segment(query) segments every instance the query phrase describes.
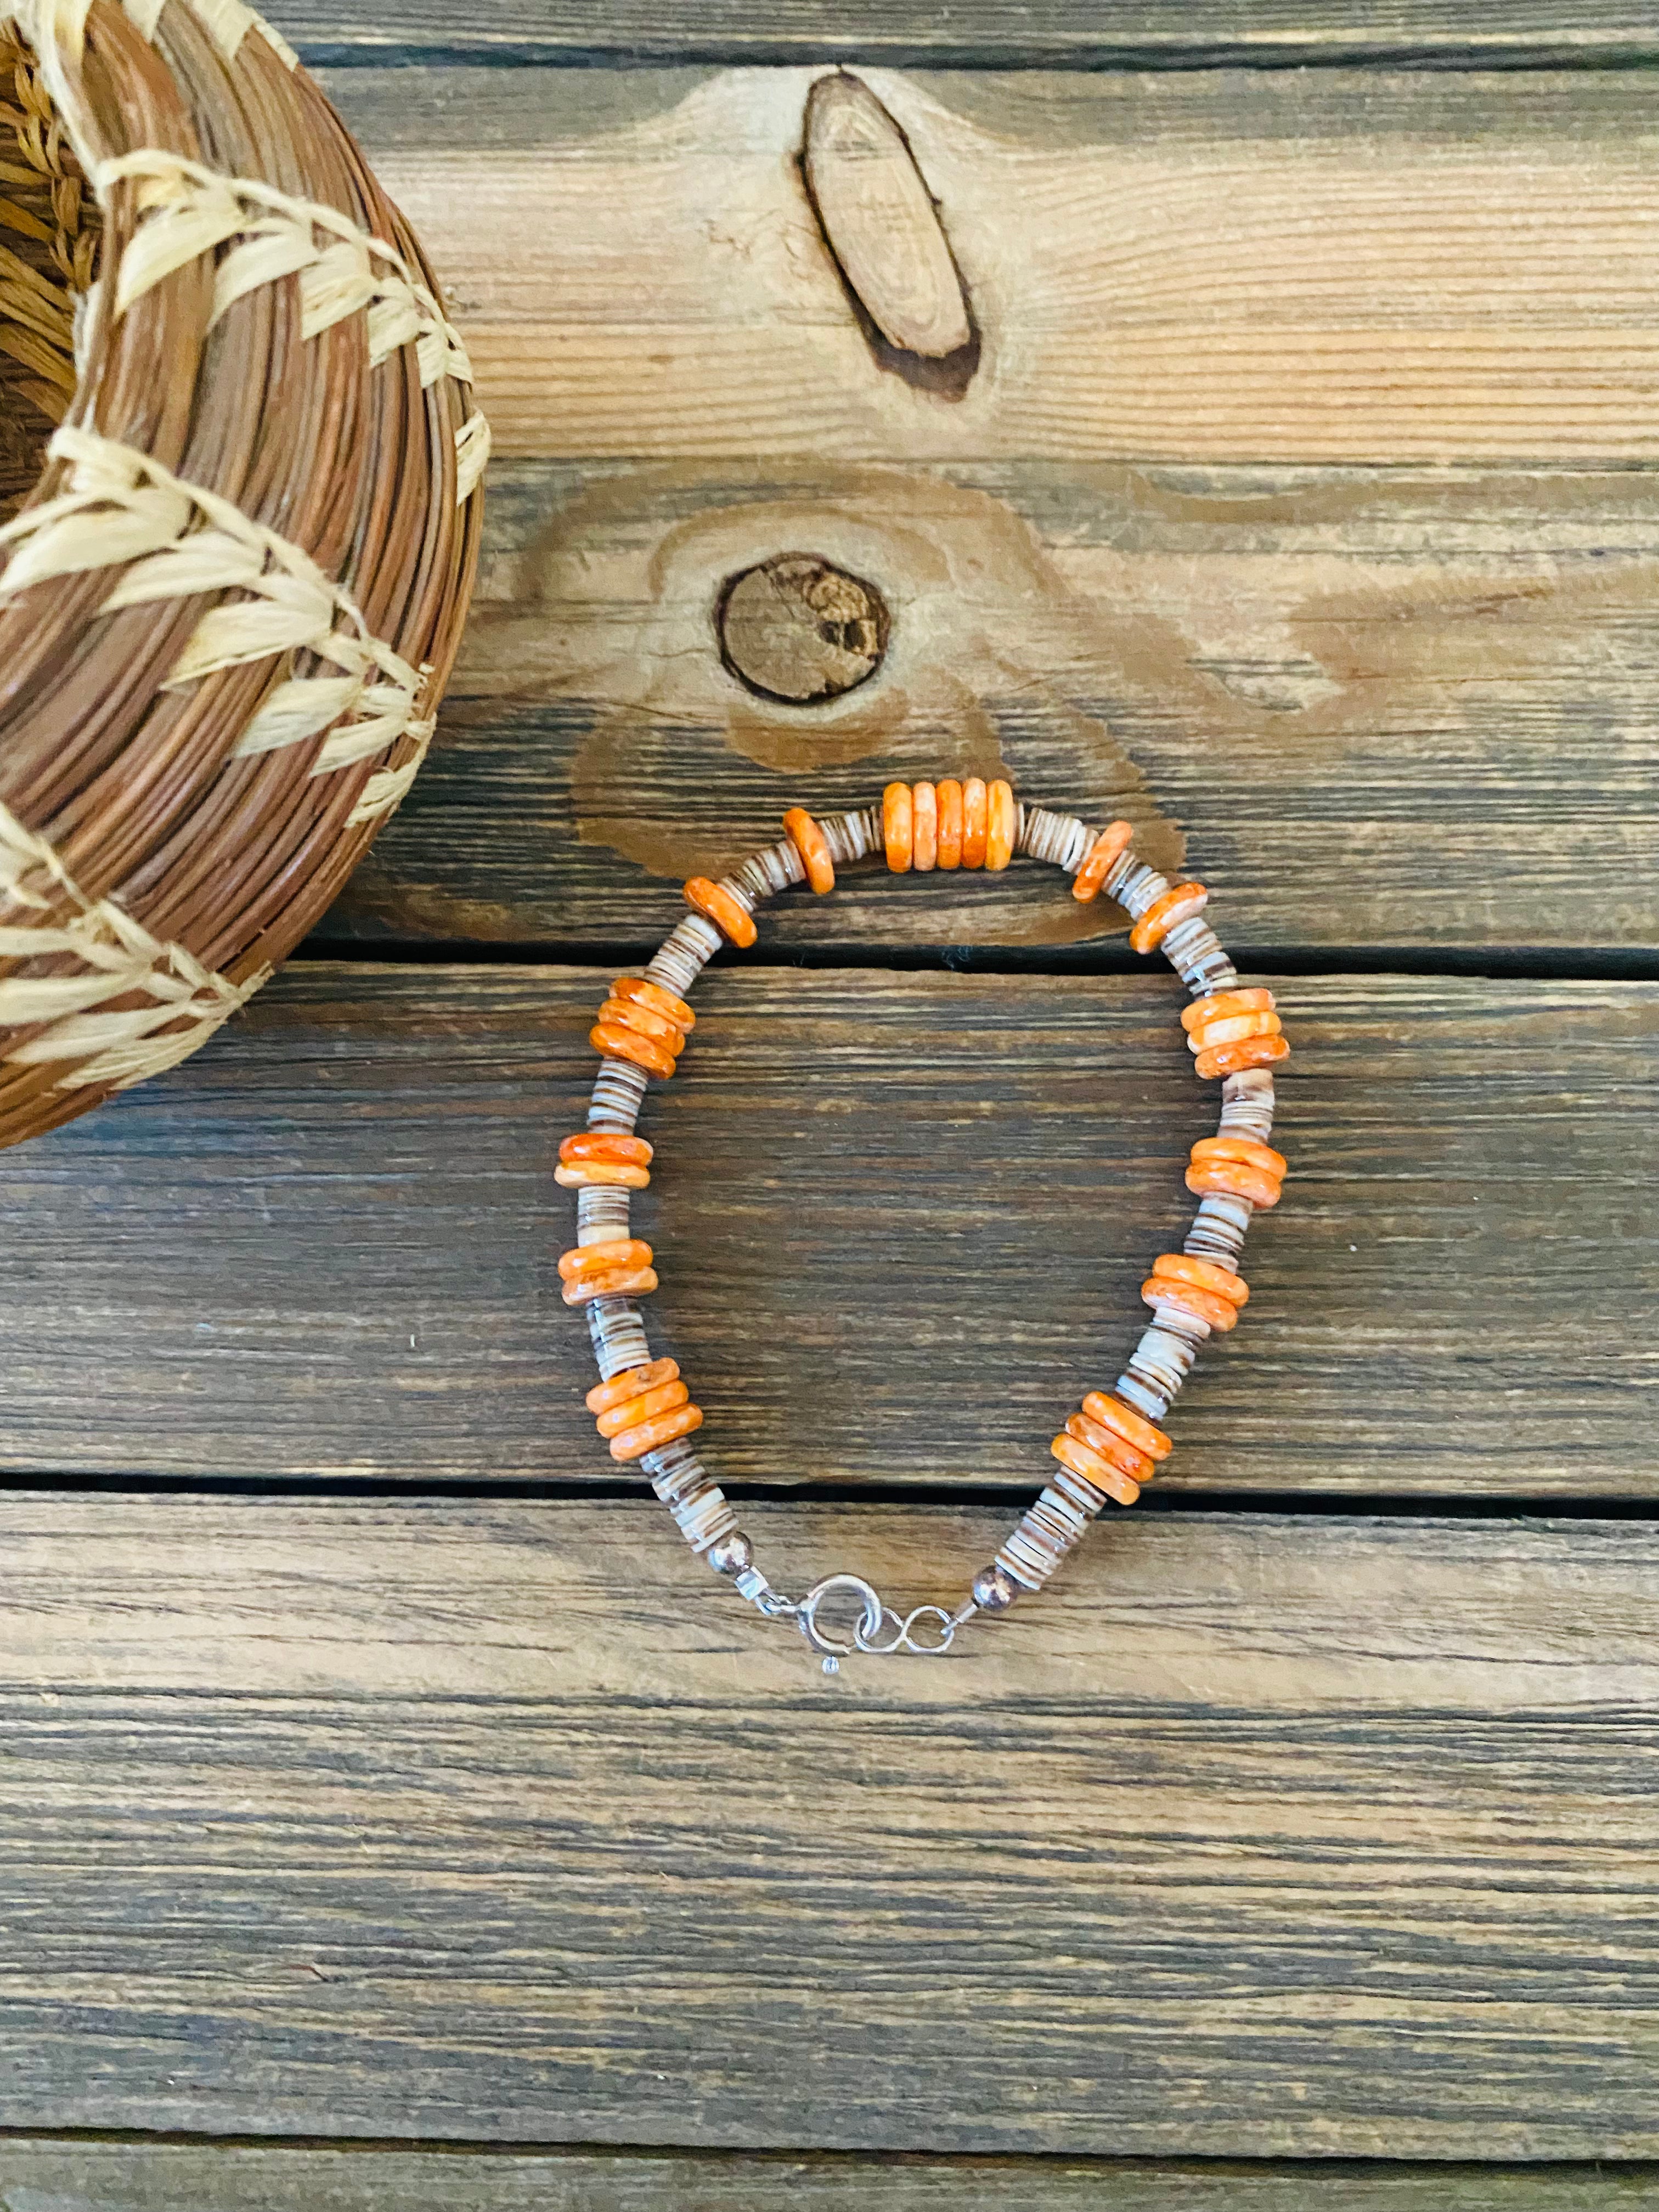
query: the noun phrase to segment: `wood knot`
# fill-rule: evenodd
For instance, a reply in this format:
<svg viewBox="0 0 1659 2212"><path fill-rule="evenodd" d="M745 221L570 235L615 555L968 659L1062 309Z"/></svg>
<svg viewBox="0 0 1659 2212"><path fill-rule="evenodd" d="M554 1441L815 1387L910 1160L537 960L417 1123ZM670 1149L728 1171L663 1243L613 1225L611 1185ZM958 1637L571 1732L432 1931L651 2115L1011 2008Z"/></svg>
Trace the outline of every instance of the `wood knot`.
<svg viewBox="0 0 1659 2212"><path fill-rule="evenodd" d="M757 696L790 705L811 705L839 697L866 682L880 665L887 647L890 621L885 602L873 586L814 554L787 551L730 578L720 594L716 618L722 660L732 674Z"/></svg>

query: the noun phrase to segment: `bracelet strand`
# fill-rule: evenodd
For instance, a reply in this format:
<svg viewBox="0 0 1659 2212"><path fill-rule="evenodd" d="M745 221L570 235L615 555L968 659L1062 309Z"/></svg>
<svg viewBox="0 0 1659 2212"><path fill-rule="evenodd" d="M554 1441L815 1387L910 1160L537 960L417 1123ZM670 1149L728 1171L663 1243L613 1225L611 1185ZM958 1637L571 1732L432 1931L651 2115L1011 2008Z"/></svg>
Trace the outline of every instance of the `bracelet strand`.
<svg viewBox="0 0 1659 2212"><path fill-rule="evenodd" d="M640 1464L692 1548L767 1617L794 1619L831 1674L849 1652L941 1654L975 1614L1003 1613L1022 1592L1041 1590L1109 1502L1129 1505L1173 1447L1160 1426L1206 1340L1232 1328L1249 1293L1237 1266L1252 1216L1277 1204L1286 1163L1269 1145L1274 1104L1273 1066L1289 1054L1271 991L1244 988L1206 919L1207 889L1195 881L1172 882L1135 856L1129 823L1095 828L1075 816L1017 800L1008 783L969 780L888 786L880 804L817 818L796 807L784 815L785 838L750 855L718 881L694 877L684 886L688 911L640 975L616 978L590 1036L601 1057L584 1130L562 1140L556 1179L576 1191L577 1243L558 1262L566 1304L585 1306L600 1380L586 1401L615 1461ZM696 1021L687 999L702 969L722 945L752 945L758 906L803 882L819 896L834 890L837 869L879 855L892 872L1006 868L1017 853L1069 873L1078 901L1109 895L1129 913L1135 951L1162 951L1193 997L1180 1016L1200 1078L1222 1079L1218 1133L1193 1145L1185 1181L1200 1201L1181 1252L1159 1255L1140 1291L1153 1315L1112 1391L1091 1391L1050 1445L1058 1470L956 1609L924 1603L901 1618L861 1577L832 1574L797 1601L772 1588L735 1513L689 1441L703 1420L673 1359L653 1358L637 1299L658 1287L651 1247L629 1234L629 1194L649 1183L653 1147L635 1133L649 1078L669 1079ZM844 1634L818 1615L828 1600L850 1601L857 1617Z"/></svg>

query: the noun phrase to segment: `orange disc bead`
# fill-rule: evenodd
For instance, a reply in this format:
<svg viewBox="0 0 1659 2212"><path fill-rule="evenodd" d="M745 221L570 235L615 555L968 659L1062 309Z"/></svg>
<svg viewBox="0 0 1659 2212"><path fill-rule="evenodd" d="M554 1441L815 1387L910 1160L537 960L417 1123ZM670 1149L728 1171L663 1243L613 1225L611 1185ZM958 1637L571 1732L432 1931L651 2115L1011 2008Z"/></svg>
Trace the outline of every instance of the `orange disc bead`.
<svg viewBox="0 0 1659 2212"><path fill-rule="evenodd" d="M1153 1274L1141 1286L1142 1299L1153 1308L1164 1304L1173 1304L1206 1322L1212 1328L1223 1334L1236 1326L1238 1309L1229 1300L1191 1284Z"/></svg>
<svg viewBox="0 0 1659 2212"><path fill-rule="evenodd" d="M642 1189L648 1187L651 1179L648 1170L640 1166L601 1161L559 1164L554 1170L554 1181L561 1187L569 1188L601 1187Z"/></svg>
<svg viewBox="0 0 1659 2212"><path fill-rule="evenodd" d="M822 896L834 890L836 880L833 861L826 836L819 824L805 809L791 808L782 817L783 826L802 862L811 890Z"/></svg>
<svg viewBox="0 0 1659 2212"><path fill-rule="evenodd" d="M684 1035L696 1027L696 1017L691 1007L674 994L645 978L626 975L616 977L609 988L612 998L634 1000L671 1023Z"/></svg>
<svg viewBox="0 0 1659 2212"><path fill-rule="evenodd" d="M642 1240L629 1238L599 1242L576 1247L564 1253L557 1262L560 1275L566 1281L618 1268L649 1267L654 1256L651 1247Z"/></svg>
<svg viewBox="0 0 1659 2212"><path fill-rule="evenodd" d="M1244 1014L1273 1011L1275 1001L1273 992L1266 988L1257 987L1206 995L1185 1006L1179 1016L1182 1028L1190 1033L1206 1026L1212 1021Z"/></svg>
<svg viewBox="0 0 1659 2212"><path fill-rule="evenodd" d="M675 1378L599 1415L596 1424L599 1436L608 1438L689 1401L689 1393L685 1382Z"/></svg>
<svg viewBox="0 0 1659 2212"><path fill-rule="evenodd" d="M1263 1035L1200 1052L1194 1064L1198 1077L1206 1079L1229 1075L1252 1067L1274 1064L1288 1057L1291 1048L1282 1035Z"/></svg>
<svg viewBox="0 0 1659 2212"><path fill-rule="evenodd" d="M962 865L963 827L963 794L962 784L953 778L939 781L936 787L938 825L938 866L940 870L954 870Z"/></svg>
<svg viewBox="0 0 1659 2212"><path fill-rule="evenodd" d="M1120 819L1102 830L1078 869L1073 885L1073 897L1081 902L1090 902L1097 896L1115 865L1133 840L1133 824Z"/></svg>
<svg viewBox="0 0 1659 2212"><path fill-rule="evenodd" d="M675 1360L665 1358L624 1371L590 1389L584 1399L588 1410L598 1417L664 1383L678 1378L680 1371Z"/></svg>
<svg viewBox="0 0 1659 2212"><path fill-rule="evenodd" d="M1153 1276L1182 1281L1230 1300L1235 1307L1241 1308L1249 1301L1249 1285L1240 1275L1218 1263L1188 1254L1164 1254L1153 1261Z"/></svg>
<svg viewBox="0 0 1659 2212"><path fill-rule="evenodd" d="M1083 1412L1094 1420L1111 1429L1156 1462L1166 1458L1173 1449L1171 1438L1114 1395L1091 1391L1083 1399Z"/></svg>
<svg viewBox="0 0 1659 2212"><path fill-rule="evenodd" d="M652 1267L634 1270L620 1268L604 1274L580 1277L566 1281L562 1292L563 1302L571 1306L604 1297L640 1295L656 1290L659 1280Z"/></svg>
<svg viewBox="0 0 1659 2212"><path fill-rule="evenodd" d="M918 872L932 872L938 864L938 793L933 783L917 783L912 789L913 834L913 866Z"/></svg>
<svg viewBox="0 0 1659 2212"><path fill-rule="evenodd" d="M1189 1034L1188 1040L1189 1049L1195 1054L1254 1036L1282 1033L1282 1021L1278 1014L1272 1011L1238 1015L1218 1020Z"/></svg>
<svg viewBox="0 0 1659 2212"><path fill-rule="evenodd" d="M884 842L887 867L893 872L908 872L912 867L914 856L914 810L910 786L896 781L884 788L882 803Z"/></svg>
<svg viewBox="0 0 1659 2212"><path fill-rule="evenodd" d="M685 1403L655 1415L611 1437L610 1446L611 1455L618 1462L629 1462L695 1431L703 1423L702 1411L694 1404Z"/></svg>
<svg viewBox="0 0 1659 2212"><path fill-rule="evenodd" d="M757 927L751 915L725 885L703 877L696 877L686 881L682 892L688 904L711 921L732 945L746 950L757 942Z"/></svg>
<svg viewBox="0 0 1659 2212"><path fill-rule="evenodd" d="M986 783L976 776L964 780L962 788L963 821L961 864L966 869L981 869L985 866L988 820L988 796Z"/></svg>
<svg viewBox="0 0 1659 2212"><path fill-rule="evenodd" d="M648 1142L635 1136L599 1131L586 1131L571 1133L561 1141L558 1158L564 1164L595 1161L647 1167L653 1158L653 1148Z"/></svg>
<svg viewBox="0 0 1659 2212"><path fill-rule="evenodd" d="M1144 1483L1152 1479L1154 1469L1152 1460L1106 1426L1093 1422L1085 1413L1079 1412L1071 1415L1066 1425L1067 1432L1138 1482Z"/></svg>
<svg viewBox="0 0 1659 2212"><path fill-rule="evenodd" d="M1191 1148L1191 1160L1196 1164L1220 1159L1247 1164L1280 1181L1287 1172L1288 1164L1282 1154L1258 1139L1230 1133L1197 1140Z"/></svg>
<svg viewBox="0 0 1659 2212"><path fill-rule="evenodd" d="M1015 841L1018 816L1012 788L1006 781L998 780L988 787L987 834L984 865L988 871L1000 872L1010 866Z"/></svg>
<svg viewBox="0 0 1659 2212"><path fill-rule="evenodd" d="M1227 1195L1243 1199L1260 1210L1268 1210L1278 1203L1281 1194L1278 1179L1243 1161L1211 1160L1190 1165L1184 1178L1188 1189L1198 1195Z"/></svg>
<svg viewBox="0 0 1659 2212"><path fill-rule="evenodd" d="M1062 1432L1051 1441L1051 1455L1076 1474L1123 1506L1132 1505L1139 1496L1139 1485L1071 1433Z"/></svg>
<svg viewBox="0 0 1659 2212"><path fill-rule="evenodd" d="M651 1073L665 1079L673 1076L676 1055L657 1041L632 1028L612 1023L599 1022L589 1031L590 1042L595 1049L610 1057L628 1060Z"/></svg>
<svg viewBox="0 0 1659 2212"><path fill-rule="evenodd" d="M1154 900L1133 927L1130 935L1131 949L1143 955L1155 950L1173 927L1200 912L1207 902L1207 889L1196 882L1175 884Z"/></svg>
<svg viewBox="0 0 1659 2212"><path fill-rule="evenodd" d="M606 1024L632 1029L662 1045L677 1060L685 1043L685 1033L668 1019L642 1004L614 997L607 998L599 1011L599 1019Z"/></svg>

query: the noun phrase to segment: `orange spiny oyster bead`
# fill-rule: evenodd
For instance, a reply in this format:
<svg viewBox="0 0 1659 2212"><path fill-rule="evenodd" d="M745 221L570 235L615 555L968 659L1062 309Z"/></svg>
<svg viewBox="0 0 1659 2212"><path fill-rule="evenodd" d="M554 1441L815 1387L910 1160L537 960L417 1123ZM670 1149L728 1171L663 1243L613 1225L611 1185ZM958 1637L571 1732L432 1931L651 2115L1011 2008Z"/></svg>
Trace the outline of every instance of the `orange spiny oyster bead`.
<svg viewBox="0 0 1659 2212"><path fill-rule="evenodd" d="M803 864L810 888L815 894L826 894L834 890L836 880L833 861L826 836L819 824L805 810L797 807L787 811L782 818L783 826Z"/></svg>
<svg viewBox="0 0 1659 2212"><path fill-rule="evenodd" d="M711 921L736 948L747 949L756 943L757 933L752 915L725 885L705 877L694 877L685 882L682 892L688 904Z"/></svg>
<svg viewBox="0 0 1659 2212"><path fill-rule="evenodd" d="M618 1462L629 1462L691 1432L702 1425L703 1412L693 1403L683 1403L642 1419L611 1436L610 1442L611 1455Z"/></svg>
<svg viewBox="0 0 1659 2212"><path fill-rule="evenodd" d="M1207 995L1183 1009L1181 1018L1196 1059L1196 1072L1204 1079L1230 1074L1251 1066L1270 1065L1288 1056L1291 1047L1282 1037L1282 1025L1271 990L1259 987Z"/></svg>
<svg viewBox="0 0 1659 2212"><path fill-rule="evenodd" d="M1012 785L1000 779L991 783L988 789L986 845L984 865L988 872L1006 869L1012 859L1018 817Z"/></svg>
<svg viewBox="0 0 1659 2212"><path fill-rule="evenodd" d="M672 1024L683 1034L688 1034L696 1027L696 1015L686 1002L665 988L643 977L624 975L617 977L610 986L611 997L631 1000Z"/></svg>
<svg viewBox="0 0 1659 2212"><path fill-rule="evenodd" d="M1214 1021L1230 1019L1237 1016L1273 1012L1276 1003L1272 991L1261 986L1207 994L1184 1006L1180 1016L1181 1024L1190 1034L1201 1034Z"/></svg>
<svg viewBox="0 0 1659 2212"><path fill-rule="evenodd" d="M624 1371L593 1387L586 1393L585 1401L588 1410L599 1417L665 1383L678 1378L680 1371L675 1360L665 1358Z"/></svg>
<svg viewBox="0 0 1659 2212"><path fill-rule="evenodd" d="M1083 1412L1094 1420L1111 1429L1156 1462L1168 1456L1173 1447L1171 1438L1113 1394L1091 1391L1083 1399Z"/></svg>
<svg viewBox="0 0 1659 2212"><path fill-rule="evenodd" d="M609 1438L689 1401L689 1389L684 1381L674 1377L599 1415L595 1424L601 1437Z"/></svg>
<svg viewBox="0 0 1659 2212"><path fill-rule="evenodd" d="M1241 1308L1249 1301L1249 1284L1233 1270L1219 1263L1195 1255L1182 1253L1161 1255L1153 1263L1152 1276L1181 1281L1229 1299L1236 1308Z"/></svg>
<svg viewBox="0 0 1659 2212"><path fill-rule="evenodd" d="M1191 1163L1185 1177L1188 1188L1198 1194L1233 1195L1246 1199L1257 1208L1268 1209L1278 1203L1287 1164L1283 1156L1270 1146L1249 1137L1223 1135L1198 1140L1191 1148Z"/></svg>
<svg viewBox="0 0 1659 2212"><path fill-rule="evenodd" d="M918 872L932 872L938 865L938 836L939 822L938 793L934 784L924 782L912 786L913 837L913 866Z"/></svg>
<svg viewBox="0 0 1659 2212"><path fill-rule="evenodd" d="M1141 1297L1149 1306L1172 1305L1204 1321L1212 1329L1221 1334L1230 1330L1236 1325L1239 1308L1229 1297L1196 1285L1154 1272L1141 1285Z"/></svg>
<svg viewBox="0 0 1659 2212"><path fill-rule="evenodd" d="M685 1031L668 1018L641 1002L613 994L602 1002L598 1019L607 1025L629 1029L660 1045L674 1059L678 1059L685 1043Z"/></svg>
<svg viewBox="0 0 1659 2212"><path fill-rule="evenodd" d="M673 1075L677 1054L665 1044L630 1025L600 1019L589 1032L590 1042L595 1049L610 1057L625 1060L664 1079Z"/></svg>
<svg viewBox="0 0 1659 2212"><path fill-rule="evenodd" d="M1099 1491L1123 1506L1133 1504L1140 1493L1138 1483L1087 1444L1068 1432L1063 1432L1053 1438L1050 1448L1053 1457Z"/></svg>
<svg viewBox="0 0 1659 2212"><path fill-rule="evenodd" d="M912 868L914 854L914 808L910 786L894 781L884 790L882 805L884 843L887 866L892 872L908 872Z"/></svg>
<svg viewBox="0 0 1659 2212"><path fill-rule="evenodd" d="M1076 872L1073 887L1073 897L1083 902L1095 899L1116 862L1133 840L1133 825L1126 820L1117 820L1102 830Z"/></svg>
<svg viewBox="0 0 1659 2212"><path fill-rule="evenodd" d="M1152 1459L1103 1425L1097 1424L1085 1413L1081 1412L1072 1414L1066 1424L1066 1431L1139 1484L1152 1480L1155 1469Z"/></svg>
<svg viewBox="0 0 1659 2212"><path fill-rule="evenodd" d="M559 1147L559 1164L555 1170L555 1180L563 1187L614 1186L641 1189L649 1184L648 1164L653 1156L653 1147L643 1139L599 1132L580 1132L565 1138Z"/></svg>
<svg viewBox="0 0 1659 2212"><path fill-rule="evenodd" d="M936 787L938 867L941 870L955 870L963 864L963 792L962 784L954 778L940 781Z"/></svg>
<svg viewBox="0 0 1659 2212"><path fill-rule="evenodd" d="M984 781L977 777L965 778L962 787L963 822L961 864L964 869L983 868L986 860L988 820L988 793Z"/></svg>
<svg viewBox="0 0 1659 2212"><path fill-rule="evenodd" d="M1132 927L1129 942L1133 951L1143 954L1154 951L1173 927L1200 912L1207 902L1208 890L1201 883L1191 882L1175 884L1154 900Z"/></svg>
<svg viewBox="0 0 1659 2212"><path fill-rule="evenodd" d="M1282 1035L1261 1035L1231 1043L1219 1045L1200 1052L1194 1062L1195 1073L1202 1079L1221 1078L1254 1067L1275 1064L1289 1056L1291 1047Z"/></svg>
<svg viewBox="0 0 1659 2212"><path fill-rule="evenodd" d="M659 1280L652 1267L653 1249L640 1239L619 1239L579 1246L562 1255L557 1265L563 1282L563 1301L568 1304L580 1304L598 1297L635 1294L656 1289Z"/></svg>

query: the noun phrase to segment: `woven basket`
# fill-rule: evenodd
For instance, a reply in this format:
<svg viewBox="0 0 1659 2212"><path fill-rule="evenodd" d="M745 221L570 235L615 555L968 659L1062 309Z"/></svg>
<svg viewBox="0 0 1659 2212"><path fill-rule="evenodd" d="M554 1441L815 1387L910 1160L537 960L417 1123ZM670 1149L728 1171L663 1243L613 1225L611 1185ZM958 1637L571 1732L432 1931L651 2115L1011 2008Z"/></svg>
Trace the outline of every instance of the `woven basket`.
<svg viewBox="0 0 1659 2212"><path fill-rule="evenodd" d="M416 241L331 108L276 33L232 0L27 0L0 20L0 1146L36 1133L185 1057L242 1005L327 906L422 760L472 585L488 429L471 403L471 369Z"/></svg>

